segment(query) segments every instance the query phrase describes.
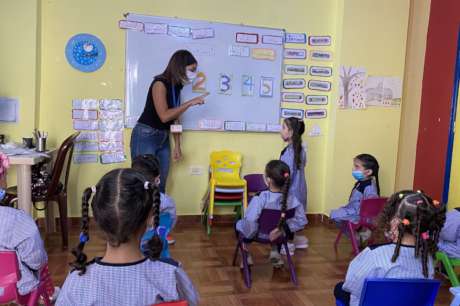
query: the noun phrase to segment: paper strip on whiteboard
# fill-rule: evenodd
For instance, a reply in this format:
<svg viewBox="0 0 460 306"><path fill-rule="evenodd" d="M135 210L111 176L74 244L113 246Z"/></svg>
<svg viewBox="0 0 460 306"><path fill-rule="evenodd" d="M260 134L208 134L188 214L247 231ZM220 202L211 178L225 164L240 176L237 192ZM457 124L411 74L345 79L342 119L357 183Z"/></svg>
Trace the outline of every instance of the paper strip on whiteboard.
<svg viewBox="0 0 460 306"><path fill-rule="evenodd" d="M144 29L144 24L141 22L132 21L124 20L120 20L119 23L119 28L122 29L126 29L138 31L142 32Z"/></svg>
<svg viewBox="0 0 460 306"><path fill-rule="evenodd" d="M168 35L176 37L180 37L189 38L191 35L191 29L187 27L175 26L168 26Z"/></svg>
<svg viewBox="0 0 460 306"><path fill-rule="evenodd" d="M306 34L304 33L286 33L285 36L285 42L288 43L306 43Z"/></svg>
<svg viewBox="0 0 460 306"><path fill-rule="evenodd" d="M267 35L263 35L262 38L262 43L265 44L282 45L283 43L283 37L281 36Z"/></svg>
<svg viewBox="0 0 460 306"><path fill-rule="evenodd" d="M267 132L277 132L281 131L281 125L279 124L267 124Z"/></svg>
<svg viewBox="0 0 460 306"><path fill-rule="evenodd" d="M213 38L215 34L214 33L214 29L210 28L203 28L201 29L192 29L192 38L195 39Z"/></svg>
<svg viewBox="0 0 460 306"><path fill-rule="evenodd" d="M167 24L157 23L144 23L144 32L147 34L162 34L166 35L168 30L168 26Z"/></svg>
<svg viewBox="0 0 460 306"><path fill-rule="evenodd" d="M294 117L299 119L303 119L304 115L304 111L303 110L295 109L290 109L285 108L281 109L281 117L284 118Z"/></svg>
<svg viewBox="0 0 460 306"><path fill-rule="evenodd" d="M230 44L228 51L228 55L231 56L249 57L250 55L250 48L245 46L231 45Z"/></svg>
<svg viewBox="0 0 460 306"><path fill-rule="evenodd" d="M257 44L259 40L258 35L259 34L253 33L236 33L236 42L240 43Z"/></svg>
<svg viewBox="0 0 460 306"><path fill-rule="evenodd" d="M222 120L212 119L203 119L199 121L198 124L199 129L208 130L223 130L223 122Z"/></svg>
<svg viewBox="0 0 460 306"><path fill-rule="evenodd" d="M230 131L244 131L245 129L245 123L241 121L225 121L225 130Z"/></svg>
<svg viewBox="0 0 460 306"><path fill-rule="evenodd" d="M262 123L246 123L246 129L247 131L256 132L265 132L266 130L266 124Z"/></svg>

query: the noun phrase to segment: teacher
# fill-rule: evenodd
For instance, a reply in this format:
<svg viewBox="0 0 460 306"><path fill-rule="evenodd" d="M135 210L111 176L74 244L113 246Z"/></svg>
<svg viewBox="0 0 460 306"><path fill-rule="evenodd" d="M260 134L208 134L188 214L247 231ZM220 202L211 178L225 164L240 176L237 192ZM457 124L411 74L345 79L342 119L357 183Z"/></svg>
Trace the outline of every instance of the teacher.
<svg viewBox="0 0 460 306"><path fill-rule="evenodd" d="M180 99L180 93L184 85L193 81L196 77L197 61L193 55L187 50L179 50L173 54L164 72L154 78L149 88L143 112L133 130L130 143L131 157L133 159L137 156L145 154L152 154L158 158L160 162L160 191L164 193L169 170L171 153L169 136L170 134L171 125L178 122L179 117L191 106L203 104L205 95L199 96L181 104ZM173 133L174 141L173 157L175 161L182 158L179 133Z"/></svg>

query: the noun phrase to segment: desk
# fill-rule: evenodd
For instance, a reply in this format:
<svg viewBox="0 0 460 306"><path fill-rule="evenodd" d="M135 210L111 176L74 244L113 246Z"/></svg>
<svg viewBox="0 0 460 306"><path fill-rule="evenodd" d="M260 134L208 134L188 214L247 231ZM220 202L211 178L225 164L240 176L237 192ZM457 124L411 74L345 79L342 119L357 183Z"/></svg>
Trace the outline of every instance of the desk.
<svg viewBox="0 0 460 306"><path fill-rule="evenodd" d="M32 207L31 182L31 166L36 164L42 161L46 158L42 153L35 153L37 154L18 155L14 155L8 156L11 165L17 165L17 177L18 199L18 207L31 215ZM46 152L51 158L55 150L50 150Z"/></svg>

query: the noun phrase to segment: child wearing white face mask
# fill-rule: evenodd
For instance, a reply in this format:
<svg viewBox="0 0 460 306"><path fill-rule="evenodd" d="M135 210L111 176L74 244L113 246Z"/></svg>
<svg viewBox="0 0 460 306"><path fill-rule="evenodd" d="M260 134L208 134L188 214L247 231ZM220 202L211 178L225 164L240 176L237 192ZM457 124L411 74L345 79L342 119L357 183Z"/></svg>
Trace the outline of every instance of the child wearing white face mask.
<svg viewBox="0 0 460 306"><path fill-rule="evenodd" d="M379 197L380 193L379 178L379 164L374 156L367 154L360 154L353 159L354 167L351 175L357 180L351 192L348 204L337 209L332 210L330 214L330 218L337 223L344 221L359 222L360 205L362 200L365 199Z"/></svg>

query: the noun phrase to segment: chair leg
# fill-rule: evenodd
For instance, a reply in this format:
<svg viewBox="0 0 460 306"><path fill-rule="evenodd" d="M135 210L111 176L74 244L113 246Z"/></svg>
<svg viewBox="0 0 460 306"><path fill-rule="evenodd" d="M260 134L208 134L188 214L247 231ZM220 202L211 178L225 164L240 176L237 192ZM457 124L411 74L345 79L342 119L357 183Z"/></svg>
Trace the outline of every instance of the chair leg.
<svg viewBox="0 0 460 306"><path fill-rule="evenodd" d="M251 276L249 268L248 261L247 257L248 257L247 251L244 250L243 245L241 242L239 247L241 252L243 264L243 268L244 278L245 284L247 288L251 288Z"/></svg>
<svg viewBox="0 0 460 306"><path fill-rule="evenodd" d="M60 195L58 199L59 209L59 213L61 230L63 249L67 249L68 247L68 226L67 205L67 195L63 194L65 195Z"/></svg>
<svg viewBox="0 0 460 306"><path fill-rule="evenodd" d="M455 287L460 286L460 283L456 274L452 266L448 257L445 253L441 252L437 252L436 255L436 259L440 260L446 271L450 281L452 285L452 287Z"/></svg>
<svg viewBox="0 0 460 306"><path fill-rule="evenodd" d="M298 283L295 271L294 265L292 261L291 254L290 256L289 249L287 243L287 241L284 241L283 243L284 249L285 247L286 255L287 259L289 268L290 269L291 279L295 286L298 286Z"/></svg>
<svg viewBox="0 0 460 306"><path fill-rule="evenodd" d="M347 228L349 232L349 237L351 241L353 252L355 256L359 254L359 248L357 243L356 238L355 232L352 226L352 223L348 221L347 224Z"/></svg>
<svg viewBox="0 0 460 306"><path fill-rule="evenodd" d="M242 242L238 241L237 246L236 246L233 259L232 264L234 266L236 265L236 261L238 256L238 253L240 249L240 245L241 243Z"/></svg>
<svg viewBox="0 0 460 306"><path fill-rule="evenodd" d="M341 229L339 227L339 231L337 235L336 239L334 243L334 247L337 251L339 241L340 241L342 234L343 234Z"/></svg>
<svg viewBox="0 0 460 306"><path fill-rule="evenodd" d="M54 213L54 209L53 202L46 201L45 204L45 217L46 223L45 221L46 228L46 232L48 233L55 232L56 230L55 217Z"/></svg>

